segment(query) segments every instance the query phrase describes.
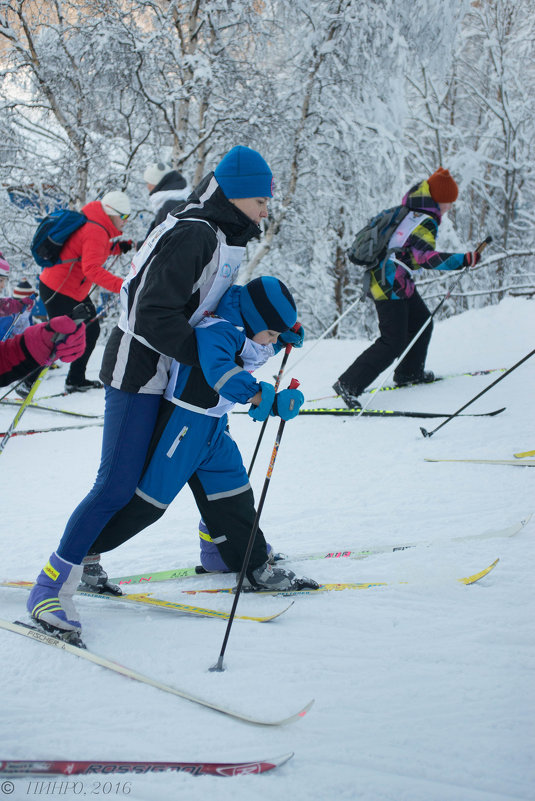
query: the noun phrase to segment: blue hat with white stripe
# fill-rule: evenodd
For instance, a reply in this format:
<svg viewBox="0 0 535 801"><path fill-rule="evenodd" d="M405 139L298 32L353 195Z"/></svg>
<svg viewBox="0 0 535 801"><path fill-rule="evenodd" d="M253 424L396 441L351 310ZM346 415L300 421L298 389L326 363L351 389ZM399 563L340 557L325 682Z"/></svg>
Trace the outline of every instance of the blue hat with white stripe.
<svg viewBox="0 0 535 801"><path fill-rule="evenodd" d="M277 331L281 333L292 328L297 320L297 312L294 300L290 292L283 282L273 276L264 276L253 280L241 288L240 297L240 310L247 336L251 338L260 331L267 330Z"/></svg>

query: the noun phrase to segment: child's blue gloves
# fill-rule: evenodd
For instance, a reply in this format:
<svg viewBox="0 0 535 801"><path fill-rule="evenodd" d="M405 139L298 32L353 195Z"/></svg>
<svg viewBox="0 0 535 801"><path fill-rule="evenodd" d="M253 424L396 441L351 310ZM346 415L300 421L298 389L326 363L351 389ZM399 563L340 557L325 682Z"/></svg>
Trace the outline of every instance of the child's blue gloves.
<svg viewBox="0 0 535 801"><path fill-rule="evenodd" d="M300 409L304 402L304 395L299 389L286 389L276 394L273 385L264 382L260 382L262 396L261 403L257 406L252 405L248 413L253 419L262 422L266 420L269 415L274 416L278 416L283 420L289 420L298 415Z"/></svg>

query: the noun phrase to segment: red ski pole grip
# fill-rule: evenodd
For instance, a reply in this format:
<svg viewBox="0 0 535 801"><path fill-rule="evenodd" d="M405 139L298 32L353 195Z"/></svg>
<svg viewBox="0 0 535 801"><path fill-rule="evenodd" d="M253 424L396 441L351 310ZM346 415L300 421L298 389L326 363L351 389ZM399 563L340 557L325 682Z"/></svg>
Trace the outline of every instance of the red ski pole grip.
<svg viewBox="0 0 535 801"><path fill-rule="evenodd" d="M296 389L300 386L300 382L297 379L293 378L291 380L288 388L291 389Z"/></svg>

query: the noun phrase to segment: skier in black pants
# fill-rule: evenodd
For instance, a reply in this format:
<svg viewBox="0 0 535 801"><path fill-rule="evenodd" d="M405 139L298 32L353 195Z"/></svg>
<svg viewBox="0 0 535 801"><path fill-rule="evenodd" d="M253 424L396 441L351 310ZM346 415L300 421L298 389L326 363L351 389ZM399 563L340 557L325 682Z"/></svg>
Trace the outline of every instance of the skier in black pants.
<svg viewBox="0 0 535 801"><path fill-rule="evenodd" d="M443 215L451 208L458 195L458 186L447 169L439 168L430 177L411 188L402 200L402 204L411 210L398 227L391 240L396 240L397 255L388 259L384 267L379 266L371 270L369 295L374 301L378 316L380 337L351 364L332 387L350 408L362 407L358 395L402 353L430 316L429 310L416 289L411 273L419 268L446 270L459 270L466 266L474 266L480 259L479 252L453 253L436 252L435 246L438 229ZM435 374L424 369L432 328L431 322L395 370L394 379L398 386L412 383L431 382Z"/></svg>

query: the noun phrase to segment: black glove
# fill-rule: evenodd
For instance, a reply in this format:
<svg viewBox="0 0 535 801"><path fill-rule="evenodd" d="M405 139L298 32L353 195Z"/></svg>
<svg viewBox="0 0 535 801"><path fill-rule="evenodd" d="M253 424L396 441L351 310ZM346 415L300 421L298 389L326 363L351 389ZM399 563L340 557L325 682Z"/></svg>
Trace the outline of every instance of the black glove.
<svg viewBox="0 0 535 801"><path fill-rule="evenodd" d="M131 240L121 240L116 244L118 244L120 249L123 254L128 252L132 249L133 245L133 241Z"/></svg>

